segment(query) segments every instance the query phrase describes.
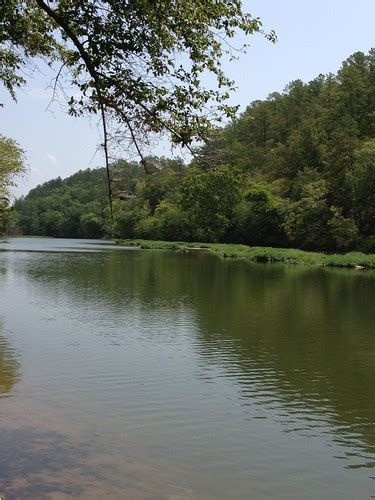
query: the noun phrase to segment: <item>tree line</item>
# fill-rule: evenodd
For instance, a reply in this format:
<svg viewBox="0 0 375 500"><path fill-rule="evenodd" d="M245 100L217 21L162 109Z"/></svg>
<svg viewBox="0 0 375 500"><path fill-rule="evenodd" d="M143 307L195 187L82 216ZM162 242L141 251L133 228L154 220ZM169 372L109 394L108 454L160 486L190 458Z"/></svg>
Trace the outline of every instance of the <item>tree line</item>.
<svg viewBox="0 0 375 500"><path fill-rule="evenodd" d="M187 167L181 160L147 159L158 166L150 176L137 165L120 160L110 166L114 199L114 222L109 218L105 189L105 172L101 169L80 172L65 180L56 179L34 189L24 198L15 203L11 223L25 234L76 237L100 237L111 235L120 238L134 238L241 243L252 245L297 247L310 250L344 251L356 249L375 253L375 48L367 54L358 51L345 60L337 74L320 75L308 83L297 80L290 83L283 92L272 93L267 99L252 102L244 112L226 126L214 130Z"/></svg>

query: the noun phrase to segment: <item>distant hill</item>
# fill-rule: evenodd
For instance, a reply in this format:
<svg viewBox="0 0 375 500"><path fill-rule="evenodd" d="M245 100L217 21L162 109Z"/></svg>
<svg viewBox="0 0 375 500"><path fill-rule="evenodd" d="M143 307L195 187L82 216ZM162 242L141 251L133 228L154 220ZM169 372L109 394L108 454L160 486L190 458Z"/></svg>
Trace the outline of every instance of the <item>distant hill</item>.
<svg viewBox="0 0 375 500"><path fill-rule="evenodd" d="M58 178L47 182L31 190L28 195L16 201L14 205L14 211L17 217L17 225L20 232L26 235L40 235L62 237L71 237L100 238L106 233L105 222L107 215L107 207L106 174L104 168L80 171L65 179Z"/></svg>
<svg viewBox="0 0 375 500"><path fill-rule="evenodd" d="M120 161L111 166L111 172L114 197L114 224L109 219L105 172L100 169L80 172L65 180L57 179L36 188L15 204L14 215L20 231L25 234L77 237L100 237L110 234L123 238L244 243L249 245L294 247L311 250L346 251L356 249L375 253L375 48L367 54L358 51L345 60L337 74L321 75L307 83L297 80L290 83L282 93L272 93L266 100L252 102L245 111L225 127L213 130L210 138L200 150L187 169L180 160L152 159L146 164L150 175L137 165Z"/></svg>
<svg viewBox="0 0 375 500"><path fill-rule="evenodd" d="M112 224L109 211L107 174L104 168L82 170L65 179L56 178L34 188L25 196L15 201L13 208L13 224L19 234L30 235L77 238L100 238L111 235L117 229L116 236L122 236L127 233L118 229L125 223L121 220L124 204L133 206L145 203L144 196L149 196L148 204L154 208L160 200L157 187L149 187L160 185L160 176L167 177L164 167L182 169L182 160L170 160L149 158L149 165L157 164L158 168L153 175L148 175L140 165L120 160L112 164L110 169L111 181L111 186L115 211L115 224Z"/></svg>

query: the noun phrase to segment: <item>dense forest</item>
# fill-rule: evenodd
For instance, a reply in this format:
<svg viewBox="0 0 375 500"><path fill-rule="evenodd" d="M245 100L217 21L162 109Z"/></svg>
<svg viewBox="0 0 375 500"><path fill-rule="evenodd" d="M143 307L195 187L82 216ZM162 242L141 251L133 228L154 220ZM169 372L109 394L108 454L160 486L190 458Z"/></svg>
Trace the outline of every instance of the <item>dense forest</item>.
<svg viewBox="0 0 375 500"><path fill-rule="evenodd" d="M273 93L265 101L253 101L242 114L222 129L217 129L197 154L189 166L185 166L181 160L149 159L156 166L152 175L146 174L140 166L120 160L111 166L112 185L114 193L114 222L110 221L104 169L81 171L65 180L55 179L33 189L26 197L15 201L11 222L13 229L25 234L73 237L103 237L164 239L168 240L233 242L254 245L283 246L317 250L344 251L354 249L375 253L375 48L366 55L359 51L344 61L337 74L320 75L307 84L299 80L291 82L282 93Z"/></svg>

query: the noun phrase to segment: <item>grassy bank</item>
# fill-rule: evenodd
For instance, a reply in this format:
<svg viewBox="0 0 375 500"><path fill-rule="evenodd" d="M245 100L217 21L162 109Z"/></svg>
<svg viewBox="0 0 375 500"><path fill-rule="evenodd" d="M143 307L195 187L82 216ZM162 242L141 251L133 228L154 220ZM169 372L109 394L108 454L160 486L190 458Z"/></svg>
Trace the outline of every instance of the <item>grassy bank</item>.
<svg viewBox="0 0 375 500"><path fill-rule="evenodd" d="M296 249L292 249L265 247L250 247L245 245L229 244L201 243L169 242L163 241L138 240L122 240L118 241L119 244L129 246L135 246L145 249L158 249L183 251L196 250L205 250L224 258L242 258L256 262L277 262L291 264L318 265L323 266L350 267L362 266L369 269L375 269L375 254L365 254L358 252L352 252L344 254L327 254L316 252L309 252Z"/></svg>

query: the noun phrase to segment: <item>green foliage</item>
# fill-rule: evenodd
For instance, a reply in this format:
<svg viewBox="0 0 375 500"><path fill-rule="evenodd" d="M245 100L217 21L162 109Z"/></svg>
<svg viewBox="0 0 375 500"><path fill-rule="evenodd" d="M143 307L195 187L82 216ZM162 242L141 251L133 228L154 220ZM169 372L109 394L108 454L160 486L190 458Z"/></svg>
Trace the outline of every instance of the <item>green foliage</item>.
<svg viewBox="0 0 375 500"><path fill-rule="evenodd" d="M41 56L48 57L52 62L57 57L59 44L53 33L54 26L52 20L45 15L32 0L2 0L1 4L0 43L0 80L15 100L15 90L25 83L25 73L21 70L27 63L30 58Z"/></svg>
<svg viewBox="0 0 375 500"><path fill-rule="evenodd" d="M195 242L175 242L135 239L130 240L121 240L117 243L130 247L134 246L144 249L156 249L185 251L208 251L222 258L229 258L244 259L255 262L262 263L273 263L300 264L309 266L316 265L321 266L354 268L357 266L362 266L369 269L375 269L375 255L369 255L359 252L352 252L344 254L326 254L322 253L305 251L298 249L263 247L253 247L237 244L209 243L204 244Z"/></svg>
<svg viewBox="0 0 375 500"><path fill-rule="evenodd" d="M353 167L348 170L347 176L347 180L351 194L352 200L352 207L351 212L361 231L366 236L375 236L375 138L363 143L354 153L354 162Z"/></svg>
<svg viewBox="0 0 375 500"><path fill-rule="evenodd" d="M181 207L186 210L195 229L195 233L198 240L205 241L219 241L220 239L228 229L235 214L240 200L240 194L241 178L238 172L226 166L201 171L192 169L185 178L180 189L180 199Z"/></svg>
<svg viewBox="0 0 375 500"><path fill-rule="evenodd" d="M105 174L104 169L80 171L64 181L58 178L35 188L24 198L17 200L14 205L14 210L17 215L19 231L24 234L52 236L59 237L78 237L99 238L105 235L107 207L105 184Z"/></svg>
<svg viewBox="0 0 375 500"><path fill-rule="evenodd" d="M199 3L194 0L160 1L139 0L99 2L95 0L56 0L52 3L41 0L7 0L1 14L0 49L0 79L14 97L16 88L25 82L22 69L32 57L43 56L49 62L57 61L63 65L59 75L79 90L79 97L71 97L69 101L70 113L75 115L85 112L94 113L101 112L103 107L116 118L116 130L120 122L132 135L146 132L163 130L170 133L174 142L186 145L195 137L203 137L211 127L212 117L233 116L236 108L227 104L229 94L233 89L233 82L225 76L221 66L222 53L230 54L230 41L240 30L247 35L261 31L261 22L242 10L241 2L236 0L207 0ZM209 73L217 84L203 87L203 76ZM273 42L276 36L272 32L264 35ZM209 107L211 112L203 114Z"/></svg>
<svg viewBox="0 0 375 500"><path fill-rule="evenodd" d="M103 222L101 218L100 218L98 214L91 212L83 213L80 217L80 221L81 233L84 238L96 238L100 237L104 235L103 226Z"/></svg>
<svg viewBox="0 0 375 500"><path fill-rule="evenodd" d="M359 232L354 220L351 218L345 218L342 214L341 210L333 207L331 209L332 217L328 220L327 224L332 238L335 243L336 248L340 251L347 251L355 248L358 241Z"/></svg>
<svg viewBox="0 0 375 500"><path fill-rule="evenodd" d="M322 249L327 248L327 223L330 212L327 203L327 196L328 190L326 181L323 179L312 182L303 187L301 197L298 201L287 200L283 208L283 227L291 245L306 249Z"/></svg>
<svg viewBox="0 0 375 500"><path fill-rule="evenodd" d="M283 241L284 236L280 224L279 204L277 200L270 190L269 186L265 184L258 184L254 183L244 192L237 219L238 231L237 239L247 244L254 245L265 245L269 246L279 244Z"/></svg>
<svg viewBox="0 0 375 500"><path fill-rule="evenodd" d="M24 172L24 153L15 141L0 135L0 234L6 230L9 222L9 213L8 209L9 201L9 188L14 185L14 178Z"/></svg>
<svg viewBox="0 0 375 500"><path fill-rule="evenodd" d="M181 161L152 158L146 160L157 166L152 175L146 175L139 166L120 161L111 166L112 185L115 197L113 227L108 223L105 194L98 188L104 180L103 170L82 172L64 181L57 179L31 191L25 199L17 202L15 208L22 231L31 234L47 234L91 237L112 234L119 238L145 238L157 240L241 243L263 246L281 246L312 250L346 251L352 249L375 252L375 50L370 50L369 54L355 53L344 62L337 75L322 75L306 84L298 80L289 84L283 93L273 93L264 101L254 101L242 115L223 128L214 130L188 168ZM258 247L256 259L277 259L269 249L263 255ZM288 256L293 260L293 250ZM63 221L58 215L64 213Z"/></svg>
<svg viewBox="0 0 375 500"><path fill-rule="evenodd" d="M135 237L140 238L153 239L158 238L169 241L180 241L189 240L191 237L191 226L188 218L188 214L179 207L165 200L160 202L155 211L154 215L147 217L139 222L135 230Z"/></svg>
<svg viewBox="0 0 375 500"><path fill-rule="evenodd" d="M243 114L223 129L212 135L200 152L203 161L218 163L222 161L239 168L253 181L265 185L278 197L278 212L280 224L287 236L286 244L303 248L336 250L350 248L356 245L366 247L365 241L375 235L375 186L374 182L375 98L375 50L371 49L367 55L358 52L349 57L343 64L337 75L322 75L306 84L298 80L289 84L283 93L273 93L264 101L254 101ZM282 233L273 228L272 233L279 244L283 244ZM265 237L261 236L257 241L266 245ZM331 213L330 207L334 207L335 213ZM253 224L257 218L254 213ZM260 234L259 228L254 234ZM254 241L247 236L247 241Z"/></svg>
<svg viewBox="0 0 375 500"><path fill-rule="evenodd" d="M132 200L125 202L118 201L114 206L114 233L116 237L131 238L136 237L136 228L141 221L146 220L150 213L150 210L147 204L139 201L140 200Z"/></svg>

